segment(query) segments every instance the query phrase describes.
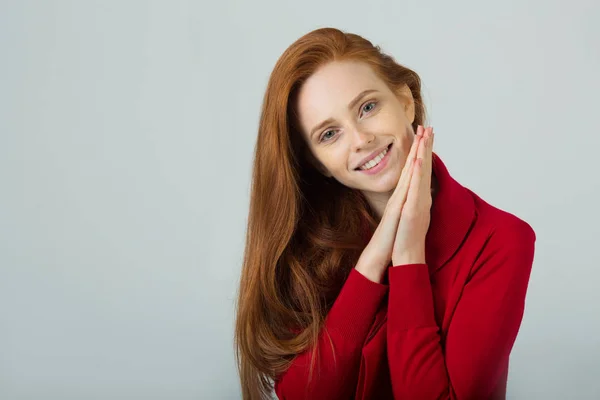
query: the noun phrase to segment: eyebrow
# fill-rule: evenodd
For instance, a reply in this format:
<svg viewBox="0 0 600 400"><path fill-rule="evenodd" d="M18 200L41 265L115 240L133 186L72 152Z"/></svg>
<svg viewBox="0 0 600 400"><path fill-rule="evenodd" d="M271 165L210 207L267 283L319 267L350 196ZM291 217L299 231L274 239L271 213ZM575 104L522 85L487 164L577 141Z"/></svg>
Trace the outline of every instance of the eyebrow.
<svg viewBox="0 0 600 400"><path fill-rule="evenodd" d="M348 105L348 110L352 110L361 99L367 95L378 91L374 89L367 89L358 94ZM327 125L333 122L333 118L327 118L329 119L323 121L313 128L310 133L309 137L313 137L316 131L317 131L323 128Z"/></svg>

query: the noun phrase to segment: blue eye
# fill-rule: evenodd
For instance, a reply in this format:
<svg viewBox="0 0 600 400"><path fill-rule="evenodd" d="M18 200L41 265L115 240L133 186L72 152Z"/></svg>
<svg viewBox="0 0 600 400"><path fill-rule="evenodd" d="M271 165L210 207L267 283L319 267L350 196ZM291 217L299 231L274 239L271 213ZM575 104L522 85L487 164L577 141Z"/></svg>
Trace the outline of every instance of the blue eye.
<svg viewBox="0 0 600 400"><path fill-rule="evenodd" d="M321 137L321 141L325 140L327 140L325 141L330 140L326 138L327 134L327 133L331 132L335 132L332 130L327 130L329 131L325 131ZM334 136L329 136L329 138L333 137Z"/></svg>
<svg viewBox="0 0 600 400"><path fill-rule="evenodd" d="M367 103L366 103L364 107L361 109L364 110L370 105L373 105L373 108L376 104L376 102L372 101ZM370 110L366 110L366 112L368 112L372 110L372 107Z"/></svg>

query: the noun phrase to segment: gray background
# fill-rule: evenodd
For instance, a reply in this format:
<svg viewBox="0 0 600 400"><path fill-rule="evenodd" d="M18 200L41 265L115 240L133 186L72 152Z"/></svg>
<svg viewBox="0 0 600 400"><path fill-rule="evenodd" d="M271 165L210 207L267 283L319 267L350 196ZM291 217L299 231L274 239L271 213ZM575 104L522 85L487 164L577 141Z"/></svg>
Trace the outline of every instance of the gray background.
<svg viewBox="0 0 600 400"><path fill-rule="evenodd" d="M262 98L270 71L283 50L304 33L324 25L362 34L421 75L431 124L436 128L436 150L454 177L491 203L528 221L537 232L537 248L525 316L512 356L508 392L511 399L600 398L600 304L598 250L599 229L598 126L600 79L599 6L597 1L375 1L371 2L277 1L0 1L0 399L240 399L232 345L234 301L240 272L249 194L251 160Z"/></svg>

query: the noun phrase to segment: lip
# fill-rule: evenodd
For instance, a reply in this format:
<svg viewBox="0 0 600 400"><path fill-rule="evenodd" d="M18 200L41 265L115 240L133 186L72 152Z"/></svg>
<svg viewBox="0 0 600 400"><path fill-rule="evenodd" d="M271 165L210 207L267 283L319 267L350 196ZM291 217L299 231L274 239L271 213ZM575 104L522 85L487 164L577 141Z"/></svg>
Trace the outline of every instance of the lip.
<svg viewBox="0 0 600 400"><path fill-rule="evenodd" d="M359 168L362 166L367 162L371 160L385 149L390 147L392 143L390 143L374 151L368 156L361 160L354 169L358 171L363 171Z"/></svg>
<svg viewBox="0 0 600 400"><path fill-rule="evenodd" d="M378 164L374 167L370 169L366 170L356 170L359 172L369 175L375 175L379 173L384 169L385 169L388 163L392 153L391 151L388 151Z"/></svg>

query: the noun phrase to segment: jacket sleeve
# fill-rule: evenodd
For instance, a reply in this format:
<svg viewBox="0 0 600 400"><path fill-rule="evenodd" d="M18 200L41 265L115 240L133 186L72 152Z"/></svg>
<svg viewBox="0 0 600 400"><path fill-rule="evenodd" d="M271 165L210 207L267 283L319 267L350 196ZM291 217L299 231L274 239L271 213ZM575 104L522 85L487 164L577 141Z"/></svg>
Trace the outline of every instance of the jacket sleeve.
<svg viewBox="0 0 600 400"><path fill-rule="evenodd" d="M388 290L388 285L373 282L353 268L327 316L317 342L319 356L314 368L312 378L309 385L308 377L313 347L296 356L291 365L274 383L275 392L279 399L293 400L298 399L349 399L354 395L360 364L362 348L382 299Z"/></svg>
<svg viewBox="0 0 600 400"><path fill-rule="evenodd" d="M389 289L387 347L394 398L399 399L449 399L460 400L489 398L499 381L505 369L523 317L526 293L534 256L535 233L527 223L520 223L518 227L495 232L488 240L479 262L475 265L454 312L444 348L441 344L439 329L435 321L432 291L427 264L416 264L393 266L389 272Z"/></svg>

